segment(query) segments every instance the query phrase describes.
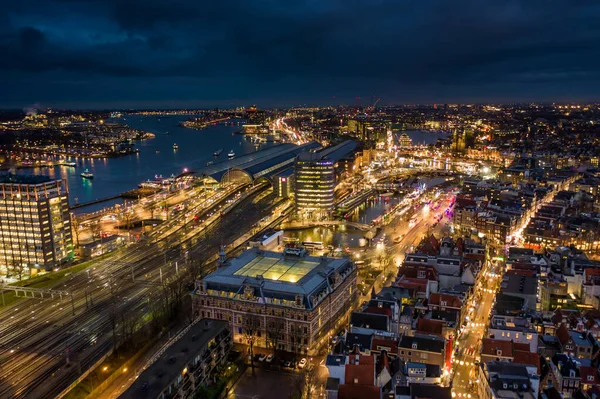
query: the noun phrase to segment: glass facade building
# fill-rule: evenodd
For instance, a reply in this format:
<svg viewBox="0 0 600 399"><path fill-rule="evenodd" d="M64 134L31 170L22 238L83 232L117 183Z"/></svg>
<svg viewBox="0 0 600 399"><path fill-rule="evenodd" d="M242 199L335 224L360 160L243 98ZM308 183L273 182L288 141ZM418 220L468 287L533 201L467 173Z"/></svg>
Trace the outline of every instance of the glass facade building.
<svg viewBox="0 0 600 399"><path fill-rule="evenodd" d="M317 153L303 153L297 157L295 165L295 205L299 216L309 218L330 216L333 211L334 203L334 191L336 183L335 175L334 162Z"/></svg>
<svg viewBox="0 0 600 399"><path fill-rule="evenodd" d="M61 180L53 180L43 176L21 176L8 174L0 176L0 275L28 274L30 268L42 268L49 270L59 265L73 256L73 244L66 183Z"/></svg>

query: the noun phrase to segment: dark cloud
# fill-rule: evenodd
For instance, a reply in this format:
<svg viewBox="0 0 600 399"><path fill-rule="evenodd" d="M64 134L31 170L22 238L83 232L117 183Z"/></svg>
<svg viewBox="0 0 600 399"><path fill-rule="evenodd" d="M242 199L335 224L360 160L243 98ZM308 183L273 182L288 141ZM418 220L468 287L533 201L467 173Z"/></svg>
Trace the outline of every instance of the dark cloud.
<svg viewBox="0 0 600 399"><path fill-rule="evenodd" d="M600 23L600 3L596 1L520 0L329 0L223 0L211 2L175 0L34 0L10 3L0 11L0 91L5 92L2 106L36 101L83 106L106 103L137 104L231 102L260 100L269 105L309 101L317 103L338 99L377 95L388 103L426 101L553 100L593 98L600 87Z"/></svg>

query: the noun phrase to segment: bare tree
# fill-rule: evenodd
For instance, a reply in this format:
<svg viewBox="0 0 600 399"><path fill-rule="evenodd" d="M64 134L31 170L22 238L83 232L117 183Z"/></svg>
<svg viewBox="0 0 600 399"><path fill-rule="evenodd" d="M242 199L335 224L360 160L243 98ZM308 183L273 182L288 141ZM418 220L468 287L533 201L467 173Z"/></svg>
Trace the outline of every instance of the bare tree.
<svg viewBox="0 0 600 399"><path fill-rule="evenodd" d="M312 364L308 364L301 372L299 376L295 380L295 384L294 384L290 398L297 399L310 399L318 397L318 370Z"/></svg>
<svg viewBox="0 0 600 399"><path fill-rule="evenodd" d="M22 280L23 275L25 267L21 262L14 260L13 259L12 266L12 270L14 275L17 275L19 280Z"/></svg>
<svg viewBox="0 0 600 399"><path fill-rule="evenodd" d="M245 317L245 321L243 331L243 338L245 342L249 345L249 352L251 364L252 375L255 376L254 363L254 358L253 347L260 330L260 318L256 315L247 313Z"/></svg>
<svg viewBox="0 0 600 399"><path fill-rule="evenodd" d="M278 318L268 320L266 338L268 344L272 347L273 351L273 356L276 356L277 347L279 343L282 338L285 327L285 323L283 319Z"/></svg>
<svg viewBox="0 0 600 399"><path fill-rule="evenodd" d="M151 212L151 219L154 219L155 213L158 207L155 201L152 201L149 205L149 209Z"/></svg>
<svg viewBox="0 0 600 399"><path fill-rule="evenodd" d="M71 218L72 224L72 230L76 240L76 246L79 247L80 225L80 223L78 219L75 215L72 214Z"/></svg>
<svg viewBox="0 0 600 399"><path fill-rule="evenodd" d="M304 335L303 332L303 328L301 324L291 323L289 329L289 338L292 348L294 363L297 359L297 355L301 348L302 344L302 340Z"/></svg>
<svg viewBox="0 0 600 399"><path fill-rule="evenodd" d="M101 226L99 222L96 222L90 225L90 229L92 233L92 238L94 239L98 236L100 236L101 230Z"/></svg>
<svg viewBox="0 0 600 399"><path fill-rule="evenodd" d="M124 221L125 229L129 229L131 225L131 222L133 218L133 214L131 212L127 211L125 211L122 216L122 220Z"/></svg>

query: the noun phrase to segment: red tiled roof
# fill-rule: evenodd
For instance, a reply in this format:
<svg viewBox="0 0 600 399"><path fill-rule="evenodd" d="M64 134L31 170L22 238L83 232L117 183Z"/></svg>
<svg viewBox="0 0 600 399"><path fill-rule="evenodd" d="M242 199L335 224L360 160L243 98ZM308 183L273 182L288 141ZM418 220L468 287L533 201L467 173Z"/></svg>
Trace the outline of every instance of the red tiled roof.
<svg viewBox="0 0 600 399"><path fill-rule="evenodd" d="M537 367L537 373L540 374L540 357L537 353L533 353L528 351L520 351L514 351L514 357L513 362L515 363L527 365L533 365Z"/></svg>
<svg viewBox="0 0 600 399"><path fill-rule="evenodd" d="M412 278L404 277L397 281L396 283L398 287L405 288L410 288L415 289L417 293L418 292L426 293L427 281L427 280Z"/></svg>
<svg viewBox="0 0 600 399"><path fill-rule="evenodd" d="M445 307L460 309L462 308L462 301L459 296L454 295L439 293L431 293L429 299L428 304L431 305L441 306L441 301L446 301Z"/></svg>
<svg viewBox="0 0 600 399"><path fill-rule="evenodd" d="M389 308L380 308L375 306L371 306L369 307L362 312L365 313L369 313L373 314L386 315L390 318L392 317L392 310Z"/></svg>
<svg viewBox="0 0 600 399"><path fill-rule="evenodd" d="M427 334L435 334L441 336L443 335L443 328L445 323L443 321L420 318L417 323L417 332Z"/></svg>
<svg viewBox="0 0 600 399"><path fill-rule="evenodd" d="M354 385L344 384L339 386L338 395L338 399L381 399L381 389L376 386L360 386Z"/></svg>
<svg viewBox="0 0 600 399"><path fill-rule="evenodd" d="M419 253L423 253L431 255L437 255L439 254L440 246L439 241L434 237L436 236L432 235L423 240L417 251Z"/></svg>
<svg viewBox="0 0 600 399"><path fill-rule="evenodd" d="M516 351L521 351L530 352L531 350L530 344L526 343L522 343L514 342L513 345L513 349Z"/></svg>
<svg viewBox="0 0 600 399"><path fill-rule="evenodd" d="M373 363L371 364L347 364L345 368L345 380L346 384L351 385L374 385L375 381L375 367Z"/></svg>
<svg viewBox="0 0 600 399"><path fill-rule="evenodd" d="M371 344L371 350L374 351L382 350L377 348L379 347L388 348L388 352L397 354L397 341L395 340L389 339L385 339L373 338Z"/></svg>
<svg viewBox="0 0 600 399"><path fill-rule="evenodd" d="M437 281L438 279L437 273L433 266L429 265L421 265L423 264L416 265L409 262L403 263L398 272L398 276L403 276L409 278L418 278L419 271L425 271L425 279L430 280Z"/></svg>
<svg viewBox="0 0 600 399"><path fill-rule="evenodd" d="M593 367L585 366L580 366L580 368L581 384L586 384L595 385L600 383L600 377L598 373L598 369Z"/></svg>
<svg viewBox="0 0 600 399"><path fill-rule="evenodd" d="M375 362L374 358L373 356L363 355L359 355L358 362L358 364L356 360L356 355L353 355L348 357L349 364L355 365L353 364L369 365L374 366Z"/></svg>
<svg viewBox="0 0 600 399"><path fill-rule="evenodd" d="M512 269L507 271L504 273L509 275L528 276L533 277L537 276L537 272L533 270L521 269Z"/></svg>
<svg viewBox="0 0 600 399"><path fill-rule="evenodd" d="M600 268L586 268L588 269L584 269L584 283L589 284L593 282L597 282L600 278Z"/></svg>
<svg viewBox="0 0 600 399"><path fill-rule="evenodd" d="M569 332L565 324L561 324L555 333L561 344L564 345L569 341L570 337Z"/></svg>
<svg viewBox="0 0 600 399"><path fill-rule="evenodd" d="M512 341L501 340L489 338L483 338L482 341L481 355L509 357L513 357L513 345ZM501 350L502 354L498 355L497 350Z"/></svg>

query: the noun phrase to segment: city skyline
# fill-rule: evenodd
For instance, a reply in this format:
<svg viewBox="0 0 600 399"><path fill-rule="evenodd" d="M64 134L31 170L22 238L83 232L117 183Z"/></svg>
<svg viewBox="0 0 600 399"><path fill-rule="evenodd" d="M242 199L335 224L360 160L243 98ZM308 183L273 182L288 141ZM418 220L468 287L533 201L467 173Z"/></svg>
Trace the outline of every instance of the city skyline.
<svg viewBox="0 0 600 399"><path fill-rule="evenodd" d="M5 57L0 82L4 94L0 107L19 109L38 103L41 108L156 108L227 107L255 103L267 107L307 104L330 105L355 105L357 96L362 98L362 105L368 105L372 97L382 98L382 104L423 103L458 103L552 101L561 102L598 100L599 72L596 66L600 53L596 45L600 32L593 24L600 13L599 6L582 3L563 4L519 1L483 5L467 1L449 3L430 1L411 4L391 2L302 2L291 5L281 1L262 5L233 1L207 5L184 1L173 4L158 2L85 2L54 1L7 5L0 17L0 48Z"/></svg>

